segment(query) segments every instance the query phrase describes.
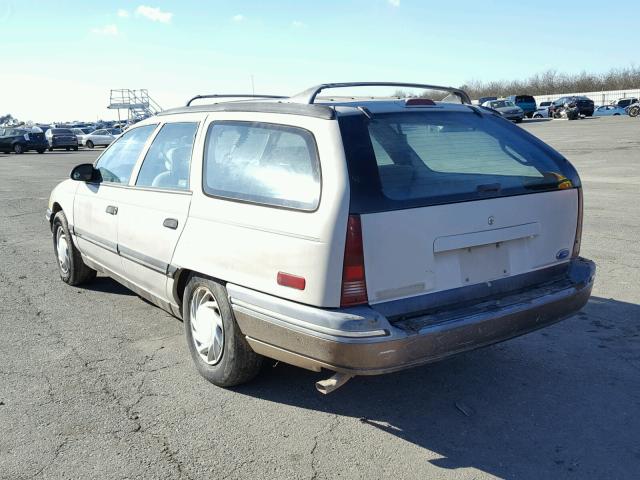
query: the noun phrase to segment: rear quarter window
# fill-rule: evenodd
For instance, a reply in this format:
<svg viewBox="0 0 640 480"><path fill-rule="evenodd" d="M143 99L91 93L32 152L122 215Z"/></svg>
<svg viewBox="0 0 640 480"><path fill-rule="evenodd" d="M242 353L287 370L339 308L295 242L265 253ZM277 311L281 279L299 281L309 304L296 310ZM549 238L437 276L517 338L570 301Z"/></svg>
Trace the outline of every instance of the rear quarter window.
<svg viewBox="0 0 640 480"><path fill-rule="evenodd" d="M302 128L264 123L232 121L221 121L210 124L207 134L205 152L203 179L203 190L207 195L266 205L311 211L317 208L320 197L320 169L315 140L310 132Z"/></svg>

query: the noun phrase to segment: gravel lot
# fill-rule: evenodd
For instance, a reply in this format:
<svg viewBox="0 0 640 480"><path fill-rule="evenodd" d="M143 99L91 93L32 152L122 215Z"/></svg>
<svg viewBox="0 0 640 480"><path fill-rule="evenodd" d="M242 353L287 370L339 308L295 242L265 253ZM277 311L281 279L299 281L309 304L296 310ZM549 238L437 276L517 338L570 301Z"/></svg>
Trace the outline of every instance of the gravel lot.
<svg viewBox="0 0 640 480"><path fill-rule="evenodd" d="M255 383L232 390L217 389L198 376L190 361L180 322L104 276L86 288L72 288L60 282L44 215L50 190L76 164L93 160L98 152L88 151L0 156L0 479L52 478L333 478L508 479L589 478L637 479L640 471L640 166L640 120L622 117L574 121L532 121L522 125L564 153L578 167L585 185L585 218L582 254L598 262L598 275L592 299L582 313L557 325L499 345L465 354L441 363L381 377L355 379L327 398L315 392L313 382L325 376L281 364L268 366Z"/></svg>

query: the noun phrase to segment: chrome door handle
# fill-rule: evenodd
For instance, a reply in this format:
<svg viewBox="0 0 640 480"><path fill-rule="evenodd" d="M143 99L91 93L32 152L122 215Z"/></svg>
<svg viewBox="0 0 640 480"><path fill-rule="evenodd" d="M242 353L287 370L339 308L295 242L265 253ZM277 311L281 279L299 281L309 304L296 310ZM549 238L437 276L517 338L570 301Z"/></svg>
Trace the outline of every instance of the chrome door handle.
<svg viewBox="0 0 640 480"><path fill-rule="evenodd" d="M111 215L116 215L118 211L118 208L119 207L110 205L106 207L106 213L110 214Z"/></svg>
<svg viewBox="0 0 640 480"><path fill-rule="evenodd" d="M173 218L166 218L163 222L163 226L170 229L177 229L178 225L178 220Z"/></svg>

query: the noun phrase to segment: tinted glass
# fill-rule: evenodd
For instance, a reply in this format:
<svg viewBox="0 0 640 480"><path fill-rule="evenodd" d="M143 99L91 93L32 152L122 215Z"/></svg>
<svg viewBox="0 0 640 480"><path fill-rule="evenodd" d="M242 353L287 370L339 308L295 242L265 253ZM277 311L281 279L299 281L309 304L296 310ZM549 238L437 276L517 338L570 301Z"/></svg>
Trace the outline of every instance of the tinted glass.
<svg viewBox="0 0 640 480"><path fill-rule="evenodd" d="M100 171L103 181L107 182L127 184L133 168L147 140L156 127L156 125L147 125L129 131L118 139L105 151L96 164L96 168Z"/></svg>
<svg viewBox="0 0 640 480"><path fill-rule="evenodd" d="M207 194L245 201L312 211L317 207L320 196L320 172L314 139L310 132L300 128L270 124L243 122L218 122L211 124L207 133L203 181L203 188Z"/></svg>
<svg viewBox="0 0 640 480"><path fill-rule="evenodd" d="M136 185L140 186L170 189L189 190L189 175L192 150L198 123L171 123L164 125L149 148L139 172Z"/></svg>
<svg viewBox="0 0 640 480"><path fill-rule="evenodd" d="M364 120L341 118L341 129L349 166L352 191L352 213L363 213L505 196L567 187L579 183L575 172L565 160L547 146L509 122L492 115L478 115L465 112L434 112L377 114L362 128L355 124Z"/></svg>
<svg viewBox="0 0 640 480"><path fill-rule="evenodd" d="M525 95L519 95L521 96L516 96L515 100L516 102L525 103L535 103L535 101L534 97Z"/></svg>
<svg viewBox="0 0 640 480"><path fill-rule="evenodd" d="M71 130L69 129L63 129L57 128L59 129L53 129L51 130L53 134L72 134Z"/></svg>

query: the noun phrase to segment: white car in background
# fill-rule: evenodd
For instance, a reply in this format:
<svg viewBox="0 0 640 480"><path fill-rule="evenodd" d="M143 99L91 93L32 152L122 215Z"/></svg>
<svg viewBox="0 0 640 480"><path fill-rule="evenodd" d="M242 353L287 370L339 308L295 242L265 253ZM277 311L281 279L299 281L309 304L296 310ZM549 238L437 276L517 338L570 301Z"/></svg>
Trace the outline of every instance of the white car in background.
<svg viewBox="0 0 640 480"><path fill-rule="evenodd" d="M290 98L235 101L170 109L130 127L92 164L79 165L51 194L47 212L60 279L73 286L87 283L101 271L183 320L187 345L200 375L223 388L251 380L266 357L312 370L337 372L316 385L323 394L334 390L354 375L376 375L416 366L533 331L573 315L587 302L594 282L595 264L579 256L582 227L582 190L579 175L567 159L532 135L490 111L472 105L468 95L459 89L419 85L421 89L447 91L458 103L437 102L422 98L335 101L318 95L324 89L375 85L416 88L416 84L323 84Z"/></svg>
<svg viewBox="0 0 640 480"><path fill-rule="evenodd" d="M111 144L116 138L108 129L99 129L89 134L85 135L82 141L82 145L88 148L93 148L97 146L103 146L105 147Z"/></svg>
<svg viewBox="0 0 640 480"><path fill-rule="evenodd" d="M71 128L72 133L75 134L78 140L78 144L80 145L84 145L84 143L85 137L93 131L93 129L89 128Z"/></svg>

